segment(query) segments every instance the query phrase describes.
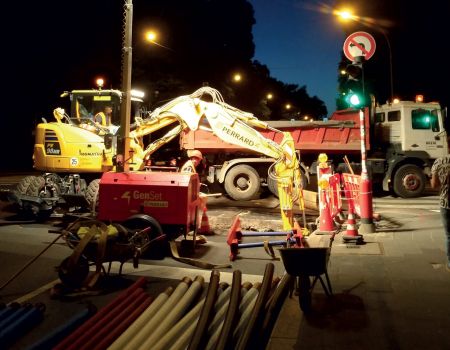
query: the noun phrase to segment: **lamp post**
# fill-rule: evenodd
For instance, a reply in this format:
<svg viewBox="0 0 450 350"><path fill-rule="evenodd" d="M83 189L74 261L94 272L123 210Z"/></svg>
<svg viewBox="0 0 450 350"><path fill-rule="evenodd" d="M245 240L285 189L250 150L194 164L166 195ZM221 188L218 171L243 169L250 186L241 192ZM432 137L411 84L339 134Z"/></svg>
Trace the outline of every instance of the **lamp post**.
<svg viewBox="0 0 450 350"><path fill-rule="evenodd" d="M344 10L340 11L336 9L333 13L337 16L344 21L351 20L373 29L381 33L386 41L389 53L389 69L390 91L390 99L392 103L394 96L393 70L392 50L391 43L385 29L379 26L374 25L370 20L370 22L366 20L362 17L354 15L348 10Z"/></svg>
<svg viewBox="0 0 450 350"><path fill-rule="evenodd" d="M118 172L129 171L129 166L130 140L129 136L130 124L129 116L131 115L131 83L132 61L132 30L133 8L132 0L125 0L125 18L124 31L125 33L123 45L122 79L122 91L124 95L121 104L121 128L119 129L120 135L120 142L118 143L117 168Z"/></svg>

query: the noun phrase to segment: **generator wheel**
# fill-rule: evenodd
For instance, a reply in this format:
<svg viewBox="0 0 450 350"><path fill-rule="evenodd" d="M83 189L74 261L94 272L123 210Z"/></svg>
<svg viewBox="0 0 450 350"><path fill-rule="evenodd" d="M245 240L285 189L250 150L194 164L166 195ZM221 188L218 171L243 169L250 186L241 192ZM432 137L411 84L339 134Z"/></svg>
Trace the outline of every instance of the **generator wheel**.
<svg viewBox="0 0 450 350"><path fill-rule="evenodd" d="M226 175L225 179L224 184L225 189L228 195L235 200L250 200L255 198L258 193L260 189L261 184L261 180L259 175L257 171L252 167L248 165L243 164L232 167Z"/></svg>
<svg viewBox="0 0 450 350"><path fill-rule="evenodd" d="M89 184L85 192L85 197L88 203L89 203L89 207L92 212L98 212L99 202L99 187L100 179L93 179Z"/></svg>
<svg viewBox="0 0 450 350"><path fill-rule="evenodd" d="M123 222L122 225L132 231L137 232L146 228L150 227L150 231L147 233L142 233L134 238L133 242L137 247L141 247L146 243L163 235L163 231L157 220L150 216L145 214L138 214L132 216ZM152 242L146 251L142 252L143 257L150 259L164 259L168 252L169 246L166 238Z"/></svg>

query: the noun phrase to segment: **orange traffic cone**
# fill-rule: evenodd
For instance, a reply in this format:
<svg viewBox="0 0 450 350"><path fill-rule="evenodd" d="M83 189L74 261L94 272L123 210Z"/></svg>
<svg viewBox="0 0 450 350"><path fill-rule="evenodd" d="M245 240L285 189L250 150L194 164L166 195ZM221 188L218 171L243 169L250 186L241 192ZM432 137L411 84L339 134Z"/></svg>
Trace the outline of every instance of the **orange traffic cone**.
<svg viewBox="0 0 450 350"><path fill-rule="evenodd" d="M350 205L349 209L346 230L343 235L343 240L344 242L353 241L357 243L357 244L362 242L363 240L363 236L359 234L357 229L356 227L356 223L355 216L351 207Z"/></svg>
<svg viewBox="0 0 450 350"><path fill-rule="evenodd" d="M337 229L335 225L335 223L332 218L330 208L327 201L326 200L325 196L323 196L324 200L324 204L321 210L319 218L318 217L319 222L318 229L314 232L317 234L331 234L338 230Z"/></svg>
<svg viewBox="0 0 450 350"><path fill-rule="evenodd" d="M201 220L201 224L198 232L199 234L208 235L213 234L213 233L210 228L209 221L207 214L206 215L207 209L205 205L203 208L203 212Z"/></svg>

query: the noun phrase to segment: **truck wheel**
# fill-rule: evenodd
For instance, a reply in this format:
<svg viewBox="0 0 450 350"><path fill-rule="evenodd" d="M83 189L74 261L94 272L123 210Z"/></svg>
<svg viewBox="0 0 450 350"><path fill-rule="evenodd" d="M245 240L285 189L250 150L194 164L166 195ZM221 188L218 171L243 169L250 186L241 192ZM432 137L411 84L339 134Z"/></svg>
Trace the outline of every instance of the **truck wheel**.
<svg viewBox="0 0 450 350"><path fill-rule="evenodd" d="M259 174L254 168L248 165L237 165L230 170L226 175L225 179L224 184L225 189L228 195L235 200L247 200L254 199L258 193L261 187Z"/></svg>
<svg viewBox="0 0 450 350"><path fill-rule="evenodd" d="M394 175L393 187L394 193L400 197L405 198L411 198L420 196L423 192L425 188L426 180L425 176L421 168L415 165L406 164L402 166L398 169Z"/></svg>
<svg viewBox="0 0 450 350"><path fill-rule="evenodd" d="M85 197L88 203L89 203L89 207L91 211L96 212L98 211L99 201L99 187L100 179L93 179L89 184L87 188L85 193Z"/></svg>

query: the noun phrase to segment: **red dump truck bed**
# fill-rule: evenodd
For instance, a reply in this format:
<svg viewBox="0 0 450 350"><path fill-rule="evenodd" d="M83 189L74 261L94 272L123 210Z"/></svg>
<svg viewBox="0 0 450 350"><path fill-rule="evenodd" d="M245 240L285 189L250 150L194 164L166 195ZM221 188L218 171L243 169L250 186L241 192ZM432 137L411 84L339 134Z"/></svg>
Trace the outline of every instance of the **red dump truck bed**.
<svg viewBox="0 0 450 350"><path fill-rule="evenodd" d="M360 123L359 110L348 109L348 110L337 111L332 114L328 121L269 121L268 124L272 127L281 131L287 131L291 133L294 140L296 149L301 150L302 154L309 153L325 152L331 154L344 152L347 154L356 153L360 153L361 148ZM195 131L187 131L182 133L180 141L182 149L198 149L205 153L240 152L244 152L248 153L249 151L235 145L224 142L212 133L201 130ZM282 138L282 134L278 132L270 130L259 130L265 137L274 141L280 144ZM369 123L368 110L365 108L365 121L366 135L369 135ZM366 149L370 150L369 136L366 139Z"/></svg>

